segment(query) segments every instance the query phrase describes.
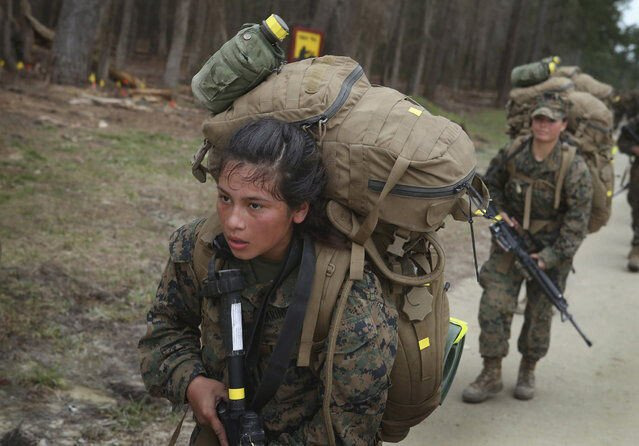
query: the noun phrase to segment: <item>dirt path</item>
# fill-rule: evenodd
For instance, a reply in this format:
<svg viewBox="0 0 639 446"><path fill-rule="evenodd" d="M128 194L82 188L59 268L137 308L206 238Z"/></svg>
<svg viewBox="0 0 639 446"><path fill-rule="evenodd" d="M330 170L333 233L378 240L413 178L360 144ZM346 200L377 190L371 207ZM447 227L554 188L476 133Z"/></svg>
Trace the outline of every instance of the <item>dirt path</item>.
<svg viewBox="0 0 639 446"><path fill-rule="evenodd" d="M639 440L639 385L639 348L636 343L635 326L639 308L639 275L633 275L626 270L626 257L630 247L630 212L626 197L622 195L614 199L612 220L598 233L588 237L579 251L575 263L576 274L570 277L566 294L570 305L569 309L580 326L595 344L590 350L568 322L562 324L557 316L554 322L550 353L538 365L536 398L527 402L518 401L511 396L515 383L520 356L516 349L516 339L523 320L521 316L515 316L510 352L503 365L504 392L480 405L468 405L461 401L462 390L479 373L481 361L478 351L478 329L477 314L481 289L472 277L464 280L451 290L451 314L470 322L464 355L453 386L444 404L420 426L413 429L404 444L409 445L516 445L536 446L547 445L635 445ZM616 165L618 173L626 166L627 158L619 155Z"/></svg>

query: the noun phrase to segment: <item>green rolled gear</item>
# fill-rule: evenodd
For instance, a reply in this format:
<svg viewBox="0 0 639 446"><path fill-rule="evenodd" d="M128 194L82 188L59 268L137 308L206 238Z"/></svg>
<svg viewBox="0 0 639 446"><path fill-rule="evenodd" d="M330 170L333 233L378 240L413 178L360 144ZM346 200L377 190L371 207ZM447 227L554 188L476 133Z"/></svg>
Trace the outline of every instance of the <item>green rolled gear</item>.
<svg viewBox="0 0 639 446"><path fill-rule="evenodd" d="M538 61L522 65L515 67L511 72L511 87L525 87L537 84L547 80L554 71L560 62L560 58L557 56L551 56Z"/></svg>
<svg viewBox="0 0 639 446"><path fill-rule="evenodd" d="M197 74L193 77L191 85L194 97L214 114L221 113L229 107L235 99L243 95L260 83L273 72L278 70L285 62L285 54L279 44L289 33L288 25L278 16L274 14L260 24L245 24L236 35L211 56Z"/></svg>
<svg viewBox="0 0 639 446"><path fill-rule="evenodd" d="M441 397L440 404L442 404L453 382L462 354L465 341L465 337L468 327L467 323L458 319L450 317L449 326L444 355L444 368L441 389Z"/></svg>

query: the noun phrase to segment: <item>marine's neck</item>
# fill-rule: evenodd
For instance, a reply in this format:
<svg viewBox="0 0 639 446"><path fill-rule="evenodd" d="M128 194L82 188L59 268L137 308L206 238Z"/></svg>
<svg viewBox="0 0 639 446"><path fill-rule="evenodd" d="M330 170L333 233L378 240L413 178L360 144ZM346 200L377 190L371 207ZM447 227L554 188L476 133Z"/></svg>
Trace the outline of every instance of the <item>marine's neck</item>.
<svg viewBox="0 0 639 446"><path fill-rule="evenodd" d="M534 159L538 161L542 161L548 157L552 152L554 148L557 143L557 140L549 142L544 142L533 140L532 145L532 152Z"/></svg>

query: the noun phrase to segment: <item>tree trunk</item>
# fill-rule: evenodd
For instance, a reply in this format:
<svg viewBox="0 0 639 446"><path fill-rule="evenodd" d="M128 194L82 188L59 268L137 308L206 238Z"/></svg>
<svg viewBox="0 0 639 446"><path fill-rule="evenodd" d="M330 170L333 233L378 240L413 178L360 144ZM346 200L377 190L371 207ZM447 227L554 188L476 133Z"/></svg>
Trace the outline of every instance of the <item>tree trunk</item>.
<svg viewBox="0 0 639 446"><path fill-rule="evenodd" d="M0 6L0 12L2 15L2 21L3 25L2 32L2 54L5 61L7 69L11 71L15 70L16 62L16 56L11 37L12 37L13 7L13 0L4 0Z"/></svg>
<svg viewBox="0 0 639 446"><path fill-rule="evenodd" d="M417 96L422 94L422 79L428 46L431 40L430 37L430 31L433 18L434 0L426 0L424 5L425 9L422 28L421 39L417 56L417 60L408 93L412 96Z"/></svg>
<svg viewBox="0 0 639 446"><path fill-rule="evenodd" d="M546 23L548 4L547 0L539 0L537 7L538 9L534 28L535 32L531 40L531 46L528 55L528 60L531 61L542 57L540 53L543 46L544 37L543 28Z"/></svg>
<svg viewBox="0 0 639 446"><path fill-rule="evenodd" d="M391 73L390 78L390 86L393 88L399 88L402 54L402 47L405 33L406 23L406 14L404 14L406 7L406 2L402 0L402 4L400 12L400 17L397 29L397 36L396 45L394 49Z"/></svg>
<svg viewBox="0 0 639 446"><path fill-rule="evenodd" d="M112 47L114 43L115 34L113 31L117 7L117 3L113 0L106 0L103 5L100 21L100 34L99 41L104 45L100 49L97 72L96 74L98 80L107 80L110 66Z"/></svg>
<svg viewBox="0 0 639 446"><path fill-rule="evenodd" d="M18 23L20 27L20 31L22 44L22 51L21 60L27 63L33 63L32 50L35 40L35 34L31 24L28 20L27 15L32 15L31 6L28 0L20 0L20 11Z"/></svg>
<svg viewBox="0 0 639 446"><path fill-rule="evenodd" d="M164 84L170 88L175 88L179 82L182 58L186 41L189 13L190 0L181 0L176 6L176 11L173 32L173 36L164 74Z"/></svg>
<svg viewBox="0 0 639 446"><path fill-rule="evenodd" d="M157 55L164 57L168 54L168 47L167 43L168 39L168 0L160 0L159 4L158 21L157 46Z"/></svg>
<svg viewBox="0 0 639 446"><path fill-rule="evenodd" d="M187 66L190 75L196 73L202 65L202 49L209 10L209 0L199 0L196 2L195 17L195 27L192 40L189 49L189 54Z"/></svg>
<svg viewBox="0 0 639 446"><path fill-rule="evenodd" d="M517 41L517 34L519 23L522 0L513 0L507 35L504 49L500 63L499 70L497 74L497 82L496 86L498 93L495 106L503 106L510 89L510 72L512 68L512 61L514 49Z"/></svg>
<svg viewBox="0 0 639 446"><path fill-rule="evenodd" d="M131 31L131 27L134 5L134 0L124 0L122 11L122 19L119 37L115 57L114 64L117 69L123 69L126 62L127 54L129 47L129 42Z"/></svg>
<svg viewBox="0 0 639 446"><path fill-rule="evenodd" d="M92 49L95 42L95 31L98 27L101 0L64 0L53 44L53 56L52 79L53 83L82 85L87 81Z"/></svg>

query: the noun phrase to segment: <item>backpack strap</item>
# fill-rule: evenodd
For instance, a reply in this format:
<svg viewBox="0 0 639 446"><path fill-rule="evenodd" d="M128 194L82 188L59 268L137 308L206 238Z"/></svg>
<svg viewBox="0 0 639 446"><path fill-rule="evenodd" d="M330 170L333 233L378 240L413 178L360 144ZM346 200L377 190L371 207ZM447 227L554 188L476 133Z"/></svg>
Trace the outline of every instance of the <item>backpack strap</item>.
<svg viewBox="0 0 639 446"><path fill-rule="evenodd" d="M555 187L554 206L555 211L559 208L561 197L561 192L563 188L563 184L568 170L574 159L576 155L576 148L577 147L563 143L561 149L561 162L559 170L556 179Z"/></svg>
<svg viewBox="0 0 639 446"><path fill-rule="evenodd" d="M333 309L343 283L348 273L350 261L350 251L332 248L316 243L316 262L315 273L311 291L311 295L305 314L299 348L297 366L306 367L310 365L313 342L321 341L327 336Z"/></svg>

